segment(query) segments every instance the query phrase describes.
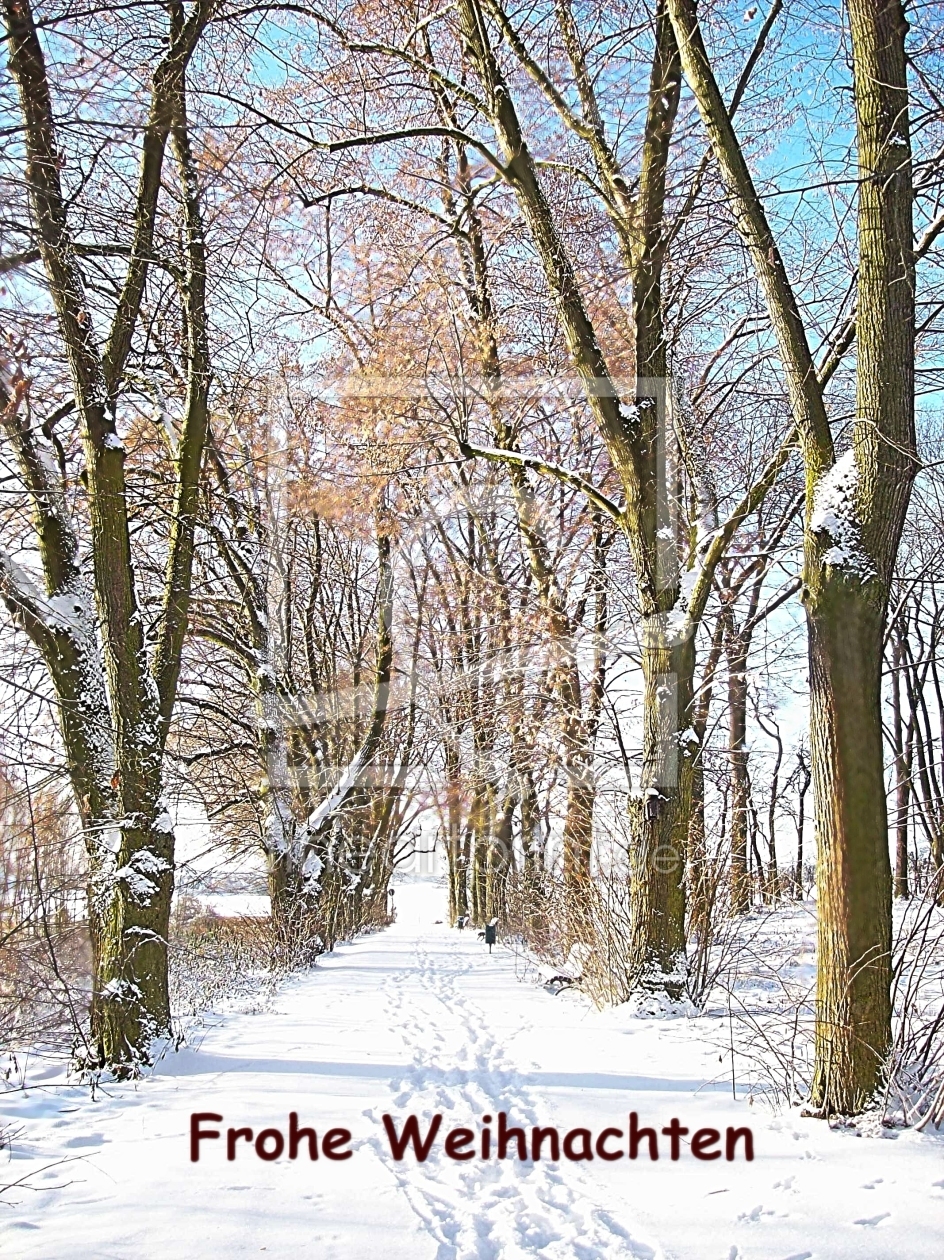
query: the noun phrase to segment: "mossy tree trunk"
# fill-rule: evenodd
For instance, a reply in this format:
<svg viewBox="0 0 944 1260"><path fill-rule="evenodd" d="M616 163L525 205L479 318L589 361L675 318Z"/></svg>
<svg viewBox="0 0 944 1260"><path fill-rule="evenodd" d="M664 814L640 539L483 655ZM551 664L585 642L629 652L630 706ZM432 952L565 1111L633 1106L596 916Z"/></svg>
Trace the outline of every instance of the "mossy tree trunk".
<svg viewBox="0 0 944 1260"><path fill-rule="evenodd" d="M675 643L663 630L655 634L651 632L643 647L644 703L642 794L632 805L632 876L633 908L631 969L644 989L663 990L675 999L682 995L685 985L686 873L693 773L697 744L691 729L695 652L691 637Z"/></svg>
<svg viewBox="0 0 944 1260"><path fill-rule="evenodd" d="M891 920L891 883L880 705L880 677L884 608L868 598L856 584L844 587L834 581L808 615L811 686L811 755L817 814L818 957L815 1103L828 1109L851 1113L862 1110L880 1082L890 1038Z"/></svg>
<svg viewBox="0 0 944 1260"><path fill-rule="evenodd" d="M42 45L28 0L3 0L8 62L19 96L32 228L55 313L55 328L68 366L83 442L92 574L80 563L79 535L55 459L34 430L17 422L17 409L29 382L18 381L14 397L1 397L6 435L14 450L32 504L45 590L41 593L5 556L0 566L3 599L39 649L54 686L71 781L89 852L92 950L94 967L91 1025L94 1061L128 1074L148 1057L151 1037L169 1034L167 940L174 865L172 822L161 801L162 759L175 697L189 609L198 488L206 433L210 370L206 310L206 258L197 174L189 141L185 83L187 65L212 12L212 2L200 0L186 16L182 3L171 3L165 54L155 68L143 136L136 198L129 210L131 246L105 349L96 342L91 297L77 262L71 210L61 186L62 160ZM173 144L182 203L182 300L186 330L187 392L177 451L161 609L149 652L130 530L124 447L117 432L117 411L148 277L167 140Z"/></svg>
<svg viewBox="0 0 944 1260"><path fill-rule="evenodd" d="M835 546L818 556L820 580L808 582L811 685L811 746L818 824L819 959L817 989L817 1043L813 1099L825 1111L858 1112L881 1085L891 1038L891 885L881 717L883 638L891 579L916 468L914 419L915 277L913 242L913 198L905 44L907 24L900 0L848 0L852 40L859 171L856 423L852 434L856 476L850 523L861 537L861 560L830 565L836 547L848 553L857 538L816 535Z"/></svg>
<svg viewBox="0 0 944 1260"><path fill-rule="evenodd" d="M900 0L849 0L859 170L857 303L855 317L837 340L840 351L858 339L856 418L851 451L837 461L822 390L838 360L835 351L817 374L797 301L704 49L693 0L668 0L687 80L693 90L727 189L739 232L751 256L777 337L807 481L803 602L808 616L811 698L811 754L817 813L819 913L816 1050L812 1098L823 1113L861 1111L880 1087L890 1040L891 886L880 711L882 641L891 579L916 466L914 420L914 287L913 202L905 46L907 26Z"/></svg>

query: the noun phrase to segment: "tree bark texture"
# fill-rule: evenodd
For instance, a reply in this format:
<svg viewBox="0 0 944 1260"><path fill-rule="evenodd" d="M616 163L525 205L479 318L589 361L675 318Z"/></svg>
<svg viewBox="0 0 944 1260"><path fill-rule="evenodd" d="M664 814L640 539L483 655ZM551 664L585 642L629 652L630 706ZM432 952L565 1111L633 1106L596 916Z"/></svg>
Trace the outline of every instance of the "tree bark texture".
<svg viewBox="0 0 944 1260"><path fill-rule="evenodd" d="M851 452L837 461L824 401L796 297L715 80L698 25L693 0L667 0L688 81L694 93L728 192L741 237L753 260L775 332L806 469L807 489L803 598L808 622L811 696L811 752L817 816L819 913L816 1052L812 1098L822 1112L860 1112L881 1085L891 1035L891 876L880 715L882 643L891 577L915 470L913 201L905 47L907 26L900 0L849 0L860 181L858 212L859 270L855 335L858 341L856 417Z"/></svg>

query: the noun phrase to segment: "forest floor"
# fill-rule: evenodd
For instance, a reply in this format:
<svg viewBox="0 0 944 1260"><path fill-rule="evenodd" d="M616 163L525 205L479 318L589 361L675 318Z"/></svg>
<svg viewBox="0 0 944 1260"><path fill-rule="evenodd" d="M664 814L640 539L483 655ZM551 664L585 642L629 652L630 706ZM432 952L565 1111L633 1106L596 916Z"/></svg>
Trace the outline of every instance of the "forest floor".
<svg viewBox="0 0 944 1260"><path fill-rule="evenodd" d="M597 1260L674 1257L696 1260L927 1260L944 1255L944 1135L884 1129L869 1135L802 1117L798 1108L777 1110L741 1083L732 1097L731 1063L723 1051L729 1022L721 1016L649 1018L626 1007L597 1011L576 993L550 994L515 954L444 926L444 889L430 881L398 885L398 920L390 929L337 948L311 971L288 979L265 1009L210 1020L179 1052L166 1054L145 1080L95 1089L65 1084L56 1065L27 1069L27 1087L0 1094L0 1123L15 1134L0 1166L0 1199L0 1251L17 1260L144 1260L311 1256L321 1260ZM627 1130L627 1112L659 1131L659 1162L647 1158L585 1161L452 1160L442 1150L448 1129L468 1126L480 1141L484 1114L496 1121L503 1110L513 1126ZM287 1135L292 1110L321 1137L332 1127L351 1131L351 1159L310 1161L304 1140L299 1159L265 1161L241 1138L226 1161L227 1127L275 1128ZM676 1116L688 1130L749 1126L756 1158L708 1161L697 1161L683 1138L677 1163L661 1130ZM434 1114L444 1118L430 1158L393 1160L382 1117L388 1112L400 1127L412 1113L424 1135ZM199 1163L190 1161L189 1132L192 1112L217 1113L224 1139L201 1141ZM610 1135L606 1149L625 1149L625 1141Z"/></svg>

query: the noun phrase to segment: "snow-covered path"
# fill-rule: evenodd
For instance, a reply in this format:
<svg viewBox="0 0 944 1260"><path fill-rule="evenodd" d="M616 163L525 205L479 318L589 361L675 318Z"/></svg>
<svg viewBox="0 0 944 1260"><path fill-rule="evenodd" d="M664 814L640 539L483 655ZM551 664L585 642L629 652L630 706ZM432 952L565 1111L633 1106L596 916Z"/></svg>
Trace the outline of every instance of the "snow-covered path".
<svg viewBox="0 0 944 1260"><path fill-rule="evenodd" d="M208 1033L200 1045L166 1057L146 1081L98 1091L50 1085L0 1097L0 1121L21 1129L0 1184L27 1179L0 1200L3 1253L16 1258L142 1260L309 1256L327 1260L514 1260L541 1255L549 1260L678 1257L688 1260L924 1260L944 1254L944 1141L908 1132L886 1141L833 1132L820 1122L762 1112L733 1099L705 1020L645 1020L621 1010L596 1012L569 995L557 998L517 976L514 956L433 922L443 916L443 891L432 884L404 884L398 889L399 921L388 931L339 948L309 973L289 981L265 1013L232 1017ZM443 1136L454 1126L481 1130L483 1116L508 1112L510 1125L623 1130L630 1110L659 1131L676 1115L687 1128L751 1125L756 1160L699 1162L687 1150L673 1163L663 1137L660 1161L450 1160L443 1154ZM207 1111L224 1116L216 1127L287 1128L291 1111L321 1136L332 1126L351 1130L353 1154L347 1161L287 1159L263 1162L243 1140L227 1162L224 1141L204 1140L198 1164L189 1160L190 1114ZM427 1162L393 1160L381 1117L387 1111L398 1120L417 1115L423 1132L435 1113L444 1116L439 1139Z"/></svg>

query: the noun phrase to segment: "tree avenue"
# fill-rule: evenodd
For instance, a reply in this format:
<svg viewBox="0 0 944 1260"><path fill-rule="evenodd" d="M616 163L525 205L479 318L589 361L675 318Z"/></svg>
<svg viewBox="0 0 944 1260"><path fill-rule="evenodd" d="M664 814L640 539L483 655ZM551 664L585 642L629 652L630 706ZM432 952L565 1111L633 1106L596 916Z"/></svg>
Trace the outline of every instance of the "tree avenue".
<svg viewBox="0 0 944 1260"><path fill-rule="evenodd" d="M36 854L4 838L10 905L0 904L0 949L44 950L47 984L34 1009L65 1011L81 1069L133 1075L175 1034L196 957L209 977L258 965L281 974L394 919L399 868L443 859L443 918L523 949L553 992L577 986L599 1005L631 1001L644 1012L731 1002L756 915L785 923L794 901L816 915L816 999L794 994L787 1091L825 1117L903 1102L905 1120L936 1115L938 1027L916 996L944 890L942 524L937 387L941 326L940 17L890 0L838 0L820 13L774 2L739 13L696 0L541 0L525 9L497 0L318 6L193 0L53 10L38 0L1 0L5 26L0 168L0 591L9 616L0 661L9 732L0 743L0 800ZM235 888L266 899L250 915L207 908ZM29 1008L23 980L10 980L10 1011Z"/></svg>

